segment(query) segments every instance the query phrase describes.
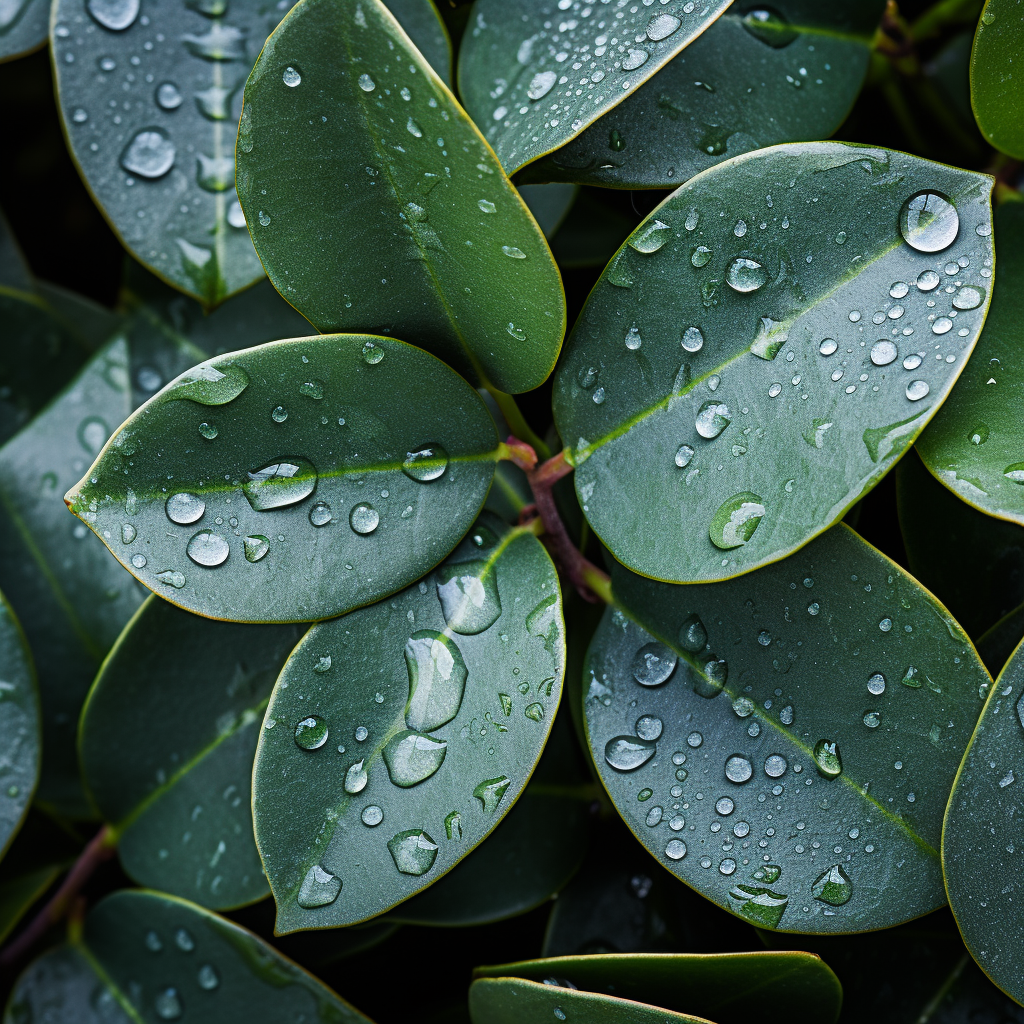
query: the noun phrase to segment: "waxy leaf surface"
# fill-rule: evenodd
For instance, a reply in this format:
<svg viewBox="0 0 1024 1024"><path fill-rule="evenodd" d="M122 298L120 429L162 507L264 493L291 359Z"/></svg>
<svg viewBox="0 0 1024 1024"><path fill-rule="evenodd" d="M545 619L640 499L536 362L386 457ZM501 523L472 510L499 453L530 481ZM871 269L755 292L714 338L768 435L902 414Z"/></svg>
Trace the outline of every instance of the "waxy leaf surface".
<svg viewBox="0 0 1024 1024"><path fill-rule="evenodd" d="M1024 158L1024 80L1015 70L1024 46L1024 11L1015 0L987 0L982 10L972 49L970 67L971 102L978 125L986 139L1000 151L1018 159Z"/></svg>
<svg viewBox="0 0 1024 1024"><path fill-rule="evenodd" d="M659 5L604 6L585 0L481 0L475 6L460 49L458 86L468 108L509 174L565 143L640 88L729 8L732 0L675 0Z"/></svg>
<svg viewBox="0 0 1024 1024"><path fill-rule="evenodd" d="M629 97L560 149L521 171L523 181L570 181L616 187L674 187L698 172L737 155L780 143L827 138L841 125L859 92L868 68L873 36L885 4L883 0L829 0L784 0L769 7L731 7L697 39Z"/></svg>
<svg viewBox="0 0 1024 1024"><path fill-rule="evenodd" d="M798 932L843 933L888 927L944 905L938 849L942 815L957 766L970 737L990 678L960 627L927 591L842 524L790 557L749 577L709 586L684 587L650 581L615 566L612 583L616 606L608 609L590 650L582 683L588 742L602 782L631 830L663 866L714 902L760 927Z"/></svg>
<svg viewBox="0 0 1024 1024"><path fill-rule="evenodd" d="M316 1024L367 1024L368 1019L313 977L254 934L187 901L152 892L125 889L106 897L90 911L79 933L33 962L17 980L4 1016L4 1023L44 1019L56 1024L119 1024L182 1019L203 1024L222 1024L226 1021L271 1024L298 1018Z"/></svg>
<svg viewBox="0 0 1024 1024"><path fill-rule="evenodd" d="M258 253L275 287L321 331L366 331L411 338L467 375L510 393L533 389L545 380L553 367L565 330L565 305L558 272L541 231L473 123L378 0L304 0L271 37L248 82L238 141L238 189Z"/></svg>
<svg viewBox="0 0 1024 1024"><path fill-rule="evenodd" d="M493 423L478 395L447 366L423 351L389 338L345 334L275 342L208 360L172 381L124 423L79 485L66 496L70 507L100 536L121 563L143 583L178 606L213 618L267 622L307 621L341 614L401 588L436 565L460 541L486 497L498 451Z"/></svg>
<svg viewBox="0 0 1024 1024"><path fill-rule="evenodd" d="M619 561L645 575L682 583L730 578L791 553L834 522L884 475L929 420L961 371L981 328L988 302L990 280L981 275L992 255L989 201L991 178L890 151L831 142L785 145L742 156L699 174L660 205L633 233L599 280L579 318L555 381L555 421L576 465L575 486L588 521Z"/></svg>
<svg viewBox="0 0 1024 1024"><path fill-rule="evenodd" d="M989 265L981 269L993 291L992 304L980 339L971 360L935 419L917 441L916 448L932 473L964 501L990 515L1024 525L1024 446L1020 426L1019 393L1024 384L1024 359L1021 354L1024 343L1024 201L1006 201L996 209L994 220L998 259L993 279Z"/></svg>
<svg viewBox="0 0 1024 1024"><path fill-rule="evenodd" d="M531 533L510 528L485 514L450 559L429 576L390 599L311 629L287 662L270 701L254 769L255 834L278 908L278 932L352 924L386 911L448 872L500 823L526 785L546 741L559 703L564 666L564 637L558 581L547 553Z"/></svg>
<svg viewBox="0 0 1024 1024"><path fill-rule="evenodd" d="M252 766L263 717L276 676L304 630L301 625L256 626L207 620L151 596L124 630L101 669L83 710L78 741L85 785L103 818L114 827L122 866L138 884L187 898L212 909L228 909L259 899L269 892L253 837L251 801Z"/></svg>

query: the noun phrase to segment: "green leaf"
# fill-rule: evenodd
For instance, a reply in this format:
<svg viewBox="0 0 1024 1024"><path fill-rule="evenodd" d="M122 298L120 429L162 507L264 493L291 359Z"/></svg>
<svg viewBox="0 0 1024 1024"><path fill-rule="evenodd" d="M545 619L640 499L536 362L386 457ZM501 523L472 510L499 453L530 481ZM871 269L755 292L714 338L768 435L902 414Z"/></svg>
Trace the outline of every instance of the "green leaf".
<svg viewBox="0 0 1024 1024"><path fill-rule="evenodd" d="M66 511L61 495L89 467L113 429L131 410L128 347L123 337L117 337L92 357L68 388L0 449L0 585L21 621L38 671L43 717L44 761L37 800L62 814L80 817L90 814L78 777L75 734L80 706L102 659L143 597L131 579Z"/></svg>
<svg viewBox="0 0 1024 1024"><path fill-rule="evenodd" d="M212 306L264 276L234 194L234 148L244 80L265 40L291 3L275 5L227 4L175 0L139 15L139 2L82 4L79 0L54 0L52 46L59 103L69 146L86 184L118 237L134 256L175 287ZM130 92L129 109L121 105Z"/></svg>
<svg viewBox="0 0 1024 1024"><path fill-rule="evenodd" d="M1024 917L1014 898L1016 883L1009 856L1020 837L1013 817L1019 806L1016 798L1022 783L1021 755L1024 751L1024 652L1019 646L996 680L971 739L950 795L942 832L942 861L950 905L967 948L991 981L1018 1002L1024 1000L1018 953L1024 930Z"/></svg>
<svg viewBox="0 0 1024 1024"><path fill-rule="evenodd" d="M390 338L336 335L276 342L208 360L171 382L119 428L93 466L65 500L140 581L178 606L211 617L243 621L282 622L327 618L382 598L425 573L457 544L483 503L498 454L493 424L478 396L453 371L423 351Z"/></svg>
<svg viewBox="0 0 1024 1024"><path fill-rule="evenodd" d="M741 580L699 587L664 585L613 567L614 608L609 608L592 644L583 681L588 742L603 783L629 827L661 864L714 902L758 926L809 933L841 933L887 927L935 909L945 903L938 853L941 818L952 781L990 679L961 628L926 590L847 527L839 525L787 559Z"/></svg>
<svg viewBox="0 0 1024 1024"><path fill-rule="evenodd" d="M986 0L974 39L970 68L971 102L978 125L987 141L1003 152L1018 159L1024 158L1024 87L1019 76L1007 74L1006 68L1018 59L1024 45L1024 14L1012 0Z"/></svg>
<svg viewBox="0 0 1024 1024"><path fill-rule="evenodd" d="M692 6L679 0L657 9L638 4L625 9L588 8L598 16L588 17L579 3L562 7L553 0L479 0L461 45L458 74L460 91L469 112L478 124L509 174L561 146L636 91L704 31L728 8L732 0L712 0ZM573 77L570 85L559 79Z"/></svg>
<svg viewBox="0 0 1024 1024"><path fill-rule="evenodd" d="M305 629L296 625L259 627L201 619L151 595L130 622L108 656L88 696L81 717L79 748L85 785L103 818L113 826L124 871L139 884L187 898L212 909L229 909L261 898L269 892L253 837L250 778L259 732L274 680Z"/></svg>
<svg viewBox="0 0 1024 1024"><path fill-rule="evenodd" d="M558 706L564 666L564 642L558 583L551 561L534 536L486 515L438 572L392 598L310 630L290 658L271 697L254 769L255 835L278 907L277 932L348 925L384 912L443 876L496 827L522 792L541 753Z"/></svg>
<svg viewBox="0 0 1024 1024"><path fill-rule="evenodd" d="M35 290L53 313L89 351L94 351L111 338L121 325L123 319L121 315L77 293L45 281L35 281Z"/></svg>
<svg viewBox="0 0 1024 1024"><path fill-rule="evenodd" d="M475 968L474 979L514 978L575 989L651 1004L681 1013L726 1024L746 1024L752 1017L767 1024L831 1024L838 1018L843 992L836 975L816 955L800 952L754 952L726 954L612 954L557 957Z"/></svg>
<svg viewBox="0 0 1024 1024"><path fill-rule="evenodd" d="M450 89L452 80L452 45L445 25L437 10L433 0L384 0L384 4L437 75Z"/></svg>
<svg viewBox="0 0 1024 1024"><path fill-rule="evenodd" d="M1024 327L1024 201L1003 202L995 212L994 223L998 244L995 278L989 277L991 263L980 270L987 278L978 285L993 288L992 306L975 353L934 421L918 440L916 447L929 470L965 502L989 514L1024 526L1024 453L1021 449L1017 393L1024 382L1018 355Z"/></svg>
<svg viewBox="0 0 1024 1024"><path fill-rule="evenodd" d="M635 571L661 579L690 582L730 578L788 555L833 523L886 473L936 410L964 365L983 322L989 282L980 275L991 254L988 198L992 179L894 152L835 143L808 143L757 151L703 172L674 193L633 233L599 280L576 324L555 382L554 409L559 434L571 447L576 489L590 524L619 560ZM921 290L939 280L949 264L964 287L954 293ZM935 194L930 210L916 211L922 196ZM977 308L958 311L970 294Z"/></svg>
<svg viewBox="0 0 1024 1024"><path fill-rule="evenodd" d="M991 675L996 676L1003 668L1017 646L1024 637L1024 602L1003 617L982 635L976 644L980 655Z"/></svg>
<svg viewBox="0 0 1024 1024"><path fill-rule="evenodd" d="M700 171L742 153L780 143L828 138L842 123L859 93L867 71L874 33L885 5L883 0L833 0L825 5L811 0L783 0L769 8L731 8L643 86L560 149L522 171L523 180L580 182L621 188L674 187Z"/></svg>
<svg viewBox="0 0 1024 1024"><path fill-rule="evenodd" d="M0 62L21 57L44 46L47 40L50 8L49 0L16 0L5 5L0 20Z"/></svg>
<svg viewBox="0 0 1024 1024"><path fill-rule="evenodd" d="M241 1020L259 1024L298 1019L343 1024L366 1024L367 1018L310 975L251 932L183 900L152 892L123 890L106 897L90 911L79 934L72 931L69 942L43 955L28 967L15 984L4 1020L9 1022L47 1018L63 1021L103 1021L119 1024L142 1021L184 1019L204 1024Z"/></svg>
<svg viewBox="0 0 1024 1024"><path fill-rule="evenodd" d="M12 608L0 592L0 750L4 751L0 781L0 858L22 825L38 781L42 756L39 694L30 650L24 634Z"/></svg>
<svg viewBox="0 0 1024 1024"><path fill-rule="evenodd" d="M971 637L976 639L1024 600L1024 529L1017 525L996 520L977 511L946 489L927 470L913 451L902 460L896 470L896 488L900 525L910 572L942 602Z"/></svg>
<svg viewBox="0 0 1024 1024"><path fill-rule="evenodd" d="M554 365L565 329L565 304L558 273L540 230L473 123L377 0L364 0L353 17L350 4L339 0L304 0L273 35L247 83L238 146L240 199L252 226L256 247L276 288L321 331L365 331L413 338L465 374L508 392L527 391L543 383Z"/></svg>

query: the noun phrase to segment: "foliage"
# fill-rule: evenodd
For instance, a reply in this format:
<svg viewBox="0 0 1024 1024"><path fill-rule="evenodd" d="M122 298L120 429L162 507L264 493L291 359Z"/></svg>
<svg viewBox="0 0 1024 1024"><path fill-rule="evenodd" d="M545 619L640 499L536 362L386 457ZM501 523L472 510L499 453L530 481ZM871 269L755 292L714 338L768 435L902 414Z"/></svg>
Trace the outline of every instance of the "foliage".
<svg viewBox="0 0 1024 1024"><path fill-rule="evenodd" d="M1013 0L777 0L251 0L0 0L0 100L14 113L0 186L0 442L0 950L7 1024L178 1021L678 1022L1024 1021L1015 854L1024 720L1024 437L1020 423L1024 217L1019 60L1024 18Z"/></svg>

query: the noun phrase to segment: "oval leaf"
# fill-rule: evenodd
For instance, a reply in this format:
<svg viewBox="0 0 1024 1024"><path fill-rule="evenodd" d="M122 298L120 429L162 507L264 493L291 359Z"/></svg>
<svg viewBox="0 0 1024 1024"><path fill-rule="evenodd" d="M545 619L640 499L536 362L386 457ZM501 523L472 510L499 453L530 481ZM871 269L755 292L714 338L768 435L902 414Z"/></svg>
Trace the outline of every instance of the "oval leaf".
<svg viewBox="0 0 1024 1024"><path fill-rule="evenodd" d="M275 32L247 84L238 145L240 199L251 224L256 247L276 288L321 331L356 330L412 337L463 372L511 393L532 389L544 381L554 365L565 329L565 307L558 272L542 234L475 126L378 0L366 0L355 9L343 0L304 0Z"/></svg>
<svg viewBox="0 0 1024 1024"><path fill-rule="evenodd" d="M1020 758L1024 750L1024 649L1019 646L996 680L966 752L950 796L942 834L942 859L950 905L967 948L991 981L1018 1002L1024 1001L1024 986L1019 968L1019 950L1024 931L1024 917L1015 898L1016 883L1007 858L1020 836L1014 818L1020 808L1017 797L1024 781Z"/></svg>
<svg viewBox="0 0 1024 1024"><path fill-rule="evenodd" d="M45 45L48 31L50 7L49 0L14 0L0 8L0 62L23 56Z"/></svg>
<svg viewBox="0 0 1024 1024"><path fill-rule="evenodd" d="M1020 441L1020 419L1016 394L1024 382L1018 354L1024 331L1024 201L1008 201L997 207L994 219L998 243L998 257L994 280L988 265L982 268L984 286L995 286L991 309L976 351L935 420L917 441L917 450L932 473L964 501L990 515L1024 525L1024 453Z"/></svg>
<svg viewBox="0 0 1024 1024"><path fill-rule="evenodd" d="M851 932L887 927L944 905L938 850L942 814L957 765L975 723L988 675L960 627L928 592L845 526L838 526L793 556L746 579L697 588L659 584L614 567L613 586L617 607L608 610L591 647L583 680L588 741L602 781L628 826L660 863L714 902L760 927L811 933Z"/></svg>
<svg viewBox="0 0 1024 1024"><path fill-rule="evenodd" d="M643 575L682 582L726 579L781 558L829 526L883 476L936 410L969 356L987 309L988 281L980 274L991 254L988 198L992 179L892 152L837 143L809 143L757 151L701 173L672 195L633 233L599 280L575 327L555 385L554 410L559 433L573 448L576 490L590 523L620 561ZM951 295L936 289L940 279L964 285ZM929 189L937 193L928 210L917 210ZM971 293L973 308L961 312L954 304Z"/></svg>
<svg viewBox="0 0 1024 1024"><path fill-rule="evenodd" d="M0 593L0 750L4 751L0 789L0 857L6 851L21 825L27 812L39 777L41 757L41 719L39 697L31 655L27 641L13 610L4 596Z"/></svg>
<svg viewBox="0 0 1024 1024"><path fill-rule="evenodd" d="M419 349L388 338L347 335L274 342L207 361L179 376L121 426L86 476L66 496L67 503L141 582L178 606L211 617L243 621L284 622L327 618L381 598L430 570L463 536L484 500L497 460L497 440L491 419L476 393L445 365Z"/></svg>
<svg viewBox="0 0 1024 1024"><path fill-rule="evenodd" d="M454 554L433 575L386 601L310 630L286 664L269 706L253 772L256 837L278 907L277 932L351 924L384 912L445 874L494 829L522 792L544 747L560 697L564 663L564 637L558 581L549 557L533 535L485 515Z"/></svg>
<svg viewBox="0 0 1024 1024"><path fill-rule="evenodd" d="M151 596L124 630L99 673L81 715L79 747L85 785L104 819L113 826L123 867L137 883L187 898L213 909L229 909L261 898L269 892L253 837L250 778L259 732L274 680L304 630L300 625L257 627L202 619Z"/></svg>
<svg viewBox="0 0 1024 1024"><path fill-rule="evenodd" d="M121 891L106 897L87 916L83 928L66 943L40 957L20 976L12 992L5 1020L48 1019L57 1024L98 1020L121 1024L138 1021L185 1019L203 1024L222 1024L225 1020L272 1024L285 1020L330 1021L334 1024L367 1024L368 1019L313 977L254 934L189 902L153 892Z"/></svg>
<svg viewBox="0 0 1024 1024"><path fill-rule="evenodd" d="M1007 66L1015 62L1024 48L1024 14L1013 0L987 0L982 11L972 49L970 67L971 102L978 125L986 139L999 150L1018 159L1024 158L1024 87L1019 76L1005 73Z"/></svg>
<svg viewBox="0 0 1024 1024"><path fill-rule="evenodd" d="M779 143L827 138L842 124L860 90L868 68L874 34L885 5L883 0L834 0L827 4L809 4L804 0L784 0L770 8L730 9L647 83L556 152L524 169L522 180L578 182L617 187L673 187L702 170L740 154Z"/></svg>
<svg viewBox="0 0 1024 1024"><path fill-rule="evenodd" d="M564 144L635 91L713 23L733 0L710 0L697 4L676 0L656 8L635 4L627 9L604 10L577 0L541 0L478 0L461 46L458 71L461 96L509 174Z"/></svg>
<svg viewBox="0 0 1024 1024"><path fill-rule="evenodd" d="M476 968L474 978L514 978L550 984L553 979L562 988L572 988L656 1005L674 1011L727 1024L745 1024L753 1017L765 1024L830 1024L838 1018L843 991L833 971L816 955L802 952L754 952L725 954L598 954L567 956Z"/></svg>

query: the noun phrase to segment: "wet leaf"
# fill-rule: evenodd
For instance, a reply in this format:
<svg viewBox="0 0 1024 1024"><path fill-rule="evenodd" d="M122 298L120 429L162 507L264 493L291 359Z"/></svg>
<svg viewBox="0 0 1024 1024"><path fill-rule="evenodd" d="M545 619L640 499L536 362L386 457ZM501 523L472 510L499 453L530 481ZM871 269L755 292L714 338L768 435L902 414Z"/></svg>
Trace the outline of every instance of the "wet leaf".
<svg viewBox="0 0 1024 1024"><path fill-rule="evenodd" d="M311 629L289 659L271 698L253 772L256 836L278 908L278 932L351 924L384 912L446 874L501 822L527 783L545 743L559 702L564 664L564 639L557 579L548 556L533 535L485 515L440 570L390 599ZM422 758L397 756L406 745Z"/></svg>
<svg viewBox="0 0 1024 1024"><path fill-rule="evenodd" d="M81 476L107 440L113 427L131 412L128 347L123 337L117 337L92 357L68 388L0 449L0 585L22 623L38 672L43 719L44 764L36 800L64 815L84 817L92 813L79 784L75 734L81 703L105 654L142 599L141 591L79 523L69 516L61 495Z"/></svg>
<svg viewBox="0 0 1024 1024"><path fill-rule="evenodd" d="M950 905L968 950L991 980L1018 1003L1024 999L1018 952L1024 929L1024 919L1014 898L1018 882L1010 866L1020 835L1013 818L1020 808L1016 798L1024 781L1020 758L1024 748L1024 654L1019 646L995 681L952 787L942 833L942 859Z"/></svg>
<svg viewBox="0 0 1024 1024"><path fill-rule="evenodd" d="M12 608L0 593L0 748L3 752L2 775L0 782L0 856L6 851L22 824L38 781L42 756L39 694L31 654L25 636Z"/></svg>
<svg viewBox="0 0 1024 1024"><path fill-rule="evenodd" d="M655 8L637 4L625 10L605 11L579 2L510 0L485 0L476 4L461 46L458 72L460 92L472 117L480 126L509 174L561 146L637 91L716 20L730 6L731 0L713 0L695 5L678 0Z"/></svg>
<svg viewBox="0 0 1024 1024"><path fill-rule="evenodd" d="M1024 88L1019 77L1006 72L1006 68L1017 60L1024 44L1024 14L1012 0L987 0L982 10L973 45L970 70L971 102L978 125L987 141L1003 152L1018 159L1024 158L1024 130L1021 123L1024 110Z"/></svg>
<svg viewBox="0 0 1024 1024"><path fill-rule="evenodd" d="M744 1024L753 1017L765 1024L832 1024L838 1017L843 993L837 977L819 957L803 952L754 952L726 954L615 954L558 957L476 968L474 979L523 979L534 982L646 1003L684 1014L725 1024Z"/></svg>
<svg viewBox="0 0 1024 1024"><path fill-rule="evenodd" d="M206 1024L238 1019L260 1024L298 1018L335 1024L366 1024L368 1019L313 977L251 932L184 900L152 892L122 890L106 897L90 911L81 929L72 931L68 941L35 960L18 979L8 1004L7 1020L49 1019L57 1022L102 1021L120 1024L132 1021L185 1019Z"/></svg>
<svg viewBox="0 0 1024 1024"><path fill-rule="evenodd" d="M630 96L557 151L523 170L522 180L583 182L616 187L673 187L705 169L733 156L780 143L828 138L844 120L860 90L868 68L873 36L885 5L883 0L834 0L826 4L797 0L785 0L768 8L731 7L698 38Z"/></svg>
<svg viewBox="0 0 1024 1024"><path fill-rule="evenodd" d="M175 287L212 306L264 276L235 196L234 147L244 81L266 38L292 3L269 5L171 2L140 13L139 2L54 0L52 44L59 104L70 149L87 185L120 240L135 257Z"/></svg>
<svg viewBox="0 0 1024 1024"><path fill-rule="evenodd" d="M989 514L1024 526L1024 475L1016 394L1024 379L1018 352L1024 333L1024 201L1003 202L995 211L994 226L998 244L995 278L991 276L991 261L979 271L986 277L976 284L993 290L992 306L974 354L935 420L917 441L916 448L931 472L965 502Z"/></svg>
<svg viewBox="0 0 1024 1024"><path fill-rule="evenodd" d="M493 424L477 395L445 365L419 349L388 338L347 335L275 342L208 360L172 381L120 427L97 461L65 500L141 582L180 607L211 617L262 622L306 621L337 615L385 596L426 572L454 547L473 521L490 484L498 452Z"/></svg>
<svg viewBox="0 0 1024 1024"><path fill-rule="evenodd" d="M832 143L808 143L760 150L699 174L665 201L634 232L598 281L576 325L555 383L554 410L559 433L571 447L576 490L589 522L619 560L638 573L682 583L729 578L784 557L833 523L883 476L921 430L952 386L975 342L988 304L988 280L980 275L991 248L989 202L991 179L889 151ZM952 295L937 287L941 280L962 282Z"/></svg>
<svg viewBox="0 0 1024 1024"><path fill-rule="evenodd" d="M450 89L452 84L452 45L446 28L433 0L385 0L384 4L400 25L437 75Z"/></svg>
<svg viewBox="0 0 1024 1024"><path fill-rule="evenodd" d="M274 680L305 628L299 625L260 627L201 619L152 595L124 630L99 673L83 709L79 734L79 748L85 784L102 817L113 826L123 867L138 884L184 897L212 909L229 909L261 898L269 892L253 837L250 778L259 732Z"/></svg>
<svg viewBox="0 0 1024 1024"><path fill-rule="evenodd" d="M0 19L0 62L21 57L45 45L47 38L50 8L49 0L14 0L4 5Z"/></svg>
<svg viewBox="0 0 1024 1024"><path fill-rule="evenodd" d="M710 586L682 587L647 580L614 566L614 601L593 641L583 681L588 742L603 783L629 827L661 864L714 902L760 927L811 933L841 933L887 927L942 906L945 900L938 854L941 819L954 775L990 679L961 628L926 590L841 524L794 555L749 577Z"/></svg>
<svg viewBox="0 0 1024 1024"><path fill-rule="evenodd" d="M307 0L277 30L249 78L239 138L239 195L253 229L255 245L273 283L320 331L357 330L412 338L466 374L510 393L538 387L551 371L564 334L565 308L558 273L540 230L472 122L377 0L367 0L356 9L338 0Z"/></svg>

